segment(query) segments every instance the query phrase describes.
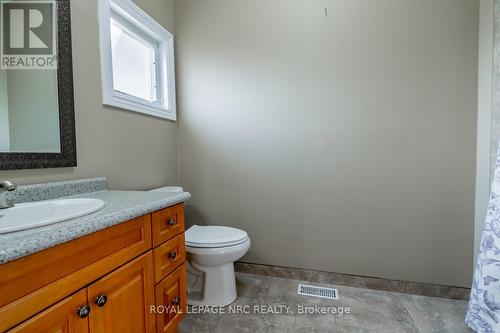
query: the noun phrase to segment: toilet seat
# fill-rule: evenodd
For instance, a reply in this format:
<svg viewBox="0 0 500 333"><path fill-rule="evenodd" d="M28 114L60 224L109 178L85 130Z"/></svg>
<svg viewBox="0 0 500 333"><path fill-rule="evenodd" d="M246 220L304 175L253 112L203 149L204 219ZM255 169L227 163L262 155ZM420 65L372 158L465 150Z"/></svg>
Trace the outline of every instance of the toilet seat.
<svg viewBox="0 0 500 333"><path fill-rule="evenodd" d="M187 246L195 248L216 248L233 246L241 244L248 240L248 235L245 231L231 227L217 226L200 226L194 225L185 232L186 244Z"/></svg>

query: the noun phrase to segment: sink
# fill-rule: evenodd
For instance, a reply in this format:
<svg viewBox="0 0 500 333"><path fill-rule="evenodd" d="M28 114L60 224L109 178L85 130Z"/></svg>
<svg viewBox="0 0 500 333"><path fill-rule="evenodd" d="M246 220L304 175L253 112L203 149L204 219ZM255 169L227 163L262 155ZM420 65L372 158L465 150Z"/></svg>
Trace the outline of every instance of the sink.
<svg viewBox="0 0 500 333"><path fill-rule="evenodd" d="M96 212L104 207L104 201L97 199L88 199L83 198L79 199L65 199L18 204L12 208L0 210L0 234L9 233L47 225L83 216Z"/></svg>

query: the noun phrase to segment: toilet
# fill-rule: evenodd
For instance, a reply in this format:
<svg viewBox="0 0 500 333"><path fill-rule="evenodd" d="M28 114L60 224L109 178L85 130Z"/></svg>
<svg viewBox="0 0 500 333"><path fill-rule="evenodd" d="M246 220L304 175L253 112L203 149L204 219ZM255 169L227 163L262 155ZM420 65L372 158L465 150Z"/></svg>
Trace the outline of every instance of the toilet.
<svg viewBox="0 0 500 333"><path fill-rule="evenodd" d="M223 306L228 305L235 301L237 297L234 268L234 262L241 258L246 254L250 247L251 242L246 232L235 228L219 226L200 226L194 225L186 231L185 235L186 239L186 249L188 260L188 281L192 281L194 275L201 283L193 283L188 286L188 304L193 305L218 305Z"/></svg>
<svg viewBox="0 0 500 333"><path fill-rule="evenodd" d="M234 263L247 253L251 244L248 234L244 230L223 226L202 226L194 225L185 232L187 260L188 290L188 305L225 306L234 302L237 297L234 267ZM157 192L166 192L179 193L183 192L182 187L169 187L153 190Z"/></svg>

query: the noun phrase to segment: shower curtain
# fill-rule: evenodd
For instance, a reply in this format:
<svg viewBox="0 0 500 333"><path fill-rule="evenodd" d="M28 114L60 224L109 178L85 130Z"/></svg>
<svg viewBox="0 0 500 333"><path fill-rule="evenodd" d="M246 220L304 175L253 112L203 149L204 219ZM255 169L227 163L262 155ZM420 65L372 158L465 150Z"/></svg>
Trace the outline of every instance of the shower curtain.
<svg viewBox="0 0 500 333"><path fill-rule="evenodd" d="M479 333L500 333L500 147L499 154L497 158L487 215L476 265L468 309L465 321L470 328Z"/></svg>

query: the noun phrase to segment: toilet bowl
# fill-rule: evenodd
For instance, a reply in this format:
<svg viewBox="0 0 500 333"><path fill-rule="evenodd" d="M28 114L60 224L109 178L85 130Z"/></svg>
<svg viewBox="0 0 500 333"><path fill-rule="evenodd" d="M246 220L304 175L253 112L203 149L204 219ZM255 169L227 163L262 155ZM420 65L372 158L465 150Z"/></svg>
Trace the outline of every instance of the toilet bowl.
<svg viewBox="0 0 500 333"><path fill-rule="evenodd" d="M215 305L224 306L230 304L236 300L237 296L234 269L234 262L244 256L247 252L251 243L249 238L246 232L235 228L219 226L200 226L194 225L186 231L185 235L186 239L186 249L188 261L188 281L195 281L188 286L188 304L193 305Z"/></svg>
<svg viewBox="0 0 500 333"><path fill-rule="evenodd" d="M187 260L188 290L188 305L226 306L235 301L237 297L234 269L234 262L244 256L248 251L251 244L250 239L245 231L234 228L221 226L200 226L194 225L185 232ZM170 186L151 190L156 192L182 193L184 188L176 186Z"/></svg>

